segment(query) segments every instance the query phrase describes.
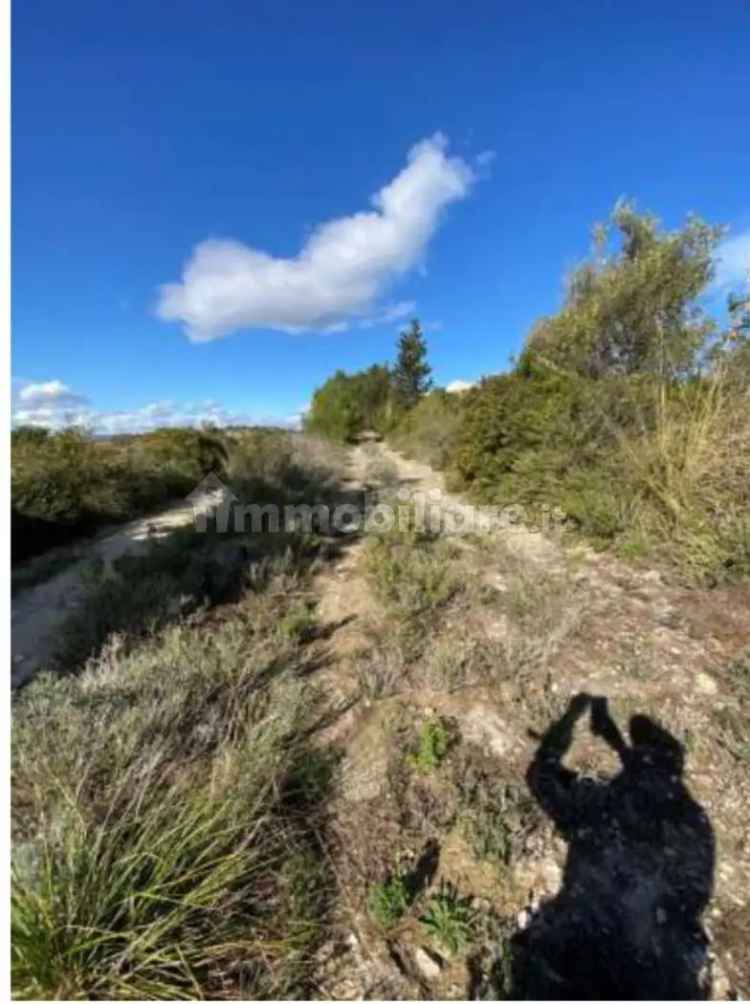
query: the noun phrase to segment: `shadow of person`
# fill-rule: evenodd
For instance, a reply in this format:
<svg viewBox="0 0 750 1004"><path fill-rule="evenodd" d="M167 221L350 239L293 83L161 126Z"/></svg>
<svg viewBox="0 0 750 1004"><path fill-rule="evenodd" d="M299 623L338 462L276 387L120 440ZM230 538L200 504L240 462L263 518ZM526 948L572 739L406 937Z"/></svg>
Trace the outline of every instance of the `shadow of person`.
<svg viewBox="0 0 750 1004"><path fill-rule="evenodd" d="M678 740L644 714L631 717L627 744L609 713L606 698L579 694L542 738L526 777L529 788L569 846L560 894L540 907L527 927L511 938L513 999L706 999L710 991L706 939L700 917L710 898L713 884L714 836L708 817L689 793L683 781L684 751ZM622 766L617 776L601 781L583 778L561 764L572 743L575 725L589 711L591 732L605 741L617 754Z"/></svg>

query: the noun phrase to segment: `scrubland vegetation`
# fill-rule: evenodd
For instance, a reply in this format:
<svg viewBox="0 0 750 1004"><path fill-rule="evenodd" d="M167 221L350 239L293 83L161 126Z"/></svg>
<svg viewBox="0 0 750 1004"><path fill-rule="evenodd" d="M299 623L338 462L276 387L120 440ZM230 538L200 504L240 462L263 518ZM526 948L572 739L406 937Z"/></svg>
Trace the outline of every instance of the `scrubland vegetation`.
<svg viewBox="0 0 750 1004"><path fill-rule="evenodd" d="M18 998L145 999L304 996L310 991L310 963L321 937L333 885L318 844L325 817L322 809L333 766L329 753L311 747L310 739L329 711L304 676L309 658L303 646L311 624L309 578L318 543L300 534L197 534L190 528L152 546L147 555L120 559L116 577L103 580L100 568L89 569L90 596L66 627L54 673L40 674L16 701L13 740L13 986ZM235 441L224 457L227 474L236 490L250 478L276 500L325 496L336 486L336 450L282 433L248 434Z"/></svg>
<svg viewBox="0 0 750 1004"><path fill-rule="evenodd" d="M17 999L235 999L325 997L475 997L559 996L560 979L517 942L535 909L564 885L562 841L523 779L538 742L589 680L624 716L647 711L663 719L699 767L696 778L716 820L720 857L713 914L737 995L749 978L747 902L738 900L746 840L737 823L747 797L749 658L739 647L743 613L721 624L709 665L704 636L685 626L693 593L640 573L610 575L589 549L518 549L500 535L458 540L399 519L397 526L348 537L297 531L180 531L116 562L114 570L88 564L84 600L67 621L54 660L15 696L12 747L12 981ZM732 331L716 331L695 304L709 277L716 232L696 220L668 235L650 218L620 205L608 231L600 231L592 260L573 273L562 311L536 325L513 369L456 396L431 387L425 343L416 321L402 336L396 365L332 377L315 395L304 436L273 430L167 430L127 440L102 442L76 432L16 431L13 444L13 507L27 521L41 521L64 541L186 494L213 469L240 499L277 504L351 501L353 483L392 503L404 479L384 448L344 450L361 431L373 428L402 453L442 471L450 487L483 502L558 506L571 536L630 559L652 558L682 583L717 585L750 573L749 466L750 310L734 299ZM600 759L591 740L575 762L587 780L613 774L611 749ZM13 540L19 557L43 546L20 521ZM628 816L640 854L655 830ZM671 917L659 930L668 953L680 941ZM333 595L335 616L318 616Z"/></svg>
<svg viewBox="0 0 750 1004"><path fill-rule="evenodd" d="M570 528L602 547L614 547L620 555L667 561L684 580L709 584L746 575L750 570L750 525L747 517L750 487L750 301L737 294L730 299L731 327L722 332L701 308L700 299L712 278L712 255L721 232L692 217L678 232L665 232L654 218L623 202L616 207L608 225L596 227L591 258L571 273L561 311L536 322L512 371L487 378L457 396L425 385L425 347L417 332L405 333L394 370L378 367L350 377L339 373L315 394L308 425L345 442L366 426L385 434L400 451L444 471L450 486L487 503L545 504L563 510ZM404 374L413 374L411 399L403 395Z"/></svg>
<svg viewBox="0 0 750 1004"><path fill-rule="evenodd" d="M109 524L125 521L189 493L209 471L221 469L227 458L227 436L217 430L165 429L142 435L102 440L74 427L56 433L38 427L23 427L13 431L11 437L12 477L12 555L14 563L57 545L65 544Z"/></svg>

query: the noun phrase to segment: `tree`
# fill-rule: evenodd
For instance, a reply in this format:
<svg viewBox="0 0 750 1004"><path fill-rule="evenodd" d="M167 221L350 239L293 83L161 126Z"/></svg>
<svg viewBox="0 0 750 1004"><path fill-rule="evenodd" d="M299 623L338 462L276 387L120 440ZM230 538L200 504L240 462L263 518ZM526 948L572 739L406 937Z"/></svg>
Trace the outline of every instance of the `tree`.
<svg viewBox="0 0 750 1004"><path fill-rule="evenodd" d="M387 413L391 392L391 375L388 365L373 364L369 369L356 374L352 377L355 392L359 400L361 423L363 428L382 432L387 421Z"/></svg>
<svg viewBox="0 0 750 1004"><path fill-rule="evenodd" d="M412 408L418 401L420 397L431 389L432 383L430 378L431 368L426 360L427 352L426 342L418 320L414 319L410 324L409 328L401 332L399 339L397 361L392 375L394 396L397 404L404 408Z"/></svg>
<svg viewBox="0 0 750 1004"><path fill-rule="evenodd" d="M562 369L590 377L649 373L665 380L695 371L713 325L694 303L712 277L712 254L722 230L691 216L681 230L664 233L653 215L638 213L630 202L618 202L608 223L594 228L594 252L591 259L575 270L570 278L563 308L557 315L540 320L530 334L526 347Z"/></svg>
<svg viewBox="0 0 750 1004"><path fill-rule="evenodd" d="M354 374L347 374L339 370L314 392L311 406L304 423L306 430L341 442L352 441L363 429L373 429L384 432L388 422L388 412L391 393L391 375L388 367L375 364L368 369Z"/></svg>

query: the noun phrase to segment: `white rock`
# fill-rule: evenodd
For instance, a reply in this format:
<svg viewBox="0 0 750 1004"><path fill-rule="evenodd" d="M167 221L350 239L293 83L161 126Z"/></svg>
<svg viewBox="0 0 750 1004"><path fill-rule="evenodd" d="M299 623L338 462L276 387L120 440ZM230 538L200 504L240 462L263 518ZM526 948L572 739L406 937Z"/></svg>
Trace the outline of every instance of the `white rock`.
<svg viewBox="0 0 750 1004"><path fill-rule="evenodd" d="M463 735L466 740L488 748L497 756L505 756L511 751L513 744L513 736L506 724L496 713L482 706L475 706L469 710L462 720L460 725Z"/></svg>
<svg viewBox="0 0 750 1004"><path fill-rule="evenodd" d="M712 695L718 693L718 686L714 679L707 674L699 671L694 678L694 683L697 691L707 695Z"/></svg>
<svg viewBox="0 0 750 1004"><path fill-rule="evenodd" d="M414 961L423 976L429 980L436 980L441 975L441 965L434 956L422 947L417 947L414 952Z"/></svg>

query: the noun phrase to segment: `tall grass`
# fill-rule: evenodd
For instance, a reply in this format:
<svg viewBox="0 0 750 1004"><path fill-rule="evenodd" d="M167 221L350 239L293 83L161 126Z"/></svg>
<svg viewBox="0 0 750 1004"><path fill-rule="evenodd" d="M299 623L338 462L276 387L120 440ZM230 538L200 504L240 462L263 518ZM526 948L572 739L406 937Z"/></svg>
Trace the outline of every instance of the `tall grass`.
<svg viewBox="0 0 750 1004"><path fill-rule="evenodd" d="M723 374L719 373L699 384L689 384L673 389L669 395L659 391L653 426L644 432L621 431L618 437L618 464L625 489L632 497L632 521L624 536L625 546L641 541L663 553L672 554L685 574L697 580L722 578L750 572L750 415L746 398L733 392Z"/></svg>
<svg viewBox="0 0 750 1004"><path fill-rule="evenodd" d="M248 998L309 994L309 967L327 905L328 876L317 852L316 834L322 824L321 801L331 771L309 748L307 737L315 721L315 696L299 677L303 656L297 640L278 628L279 590L248 594L238 616L208 632L183 625L169 627L126 653L116 640L77 677L38 679L23 693L16 707L13 737L14 853L12 921L13 991L18 998L129 999Z"/></svg>

